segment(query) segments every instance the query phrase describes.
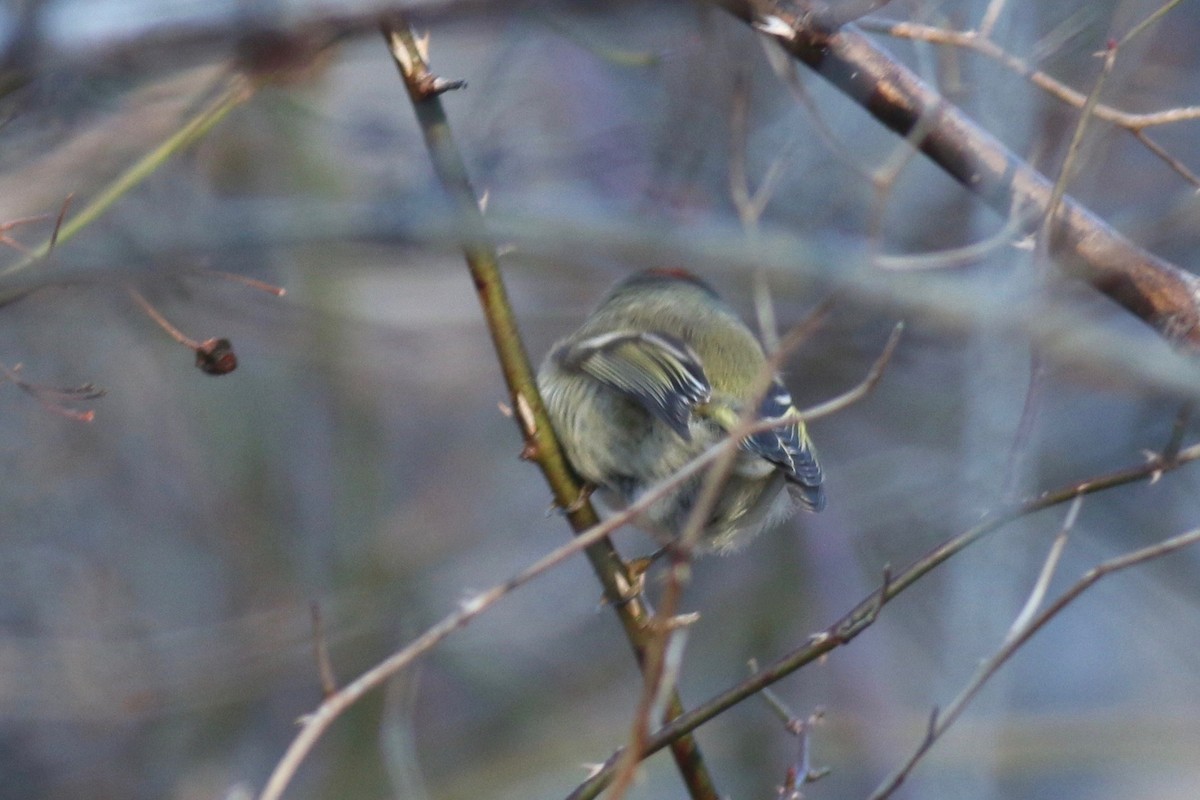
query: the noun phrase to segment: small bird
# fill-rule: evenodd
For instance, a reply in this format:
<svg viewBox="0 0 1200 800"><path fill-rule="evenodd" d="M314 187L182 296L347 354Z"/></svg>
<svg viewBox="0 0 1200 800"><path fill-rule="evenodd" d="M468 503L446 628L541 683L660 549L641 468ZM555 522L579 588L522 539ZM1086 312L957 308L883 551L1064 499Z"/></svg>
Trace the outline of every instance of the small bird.
<svg viewBox="0 0 1200 800"><path fill-rule="evenodd" d="M681 269L659 269L637 273L617 284L576 331L555 344L539 369L538 384L555 430L576 473L598 489L606 504L619 509L637 501L645 491L670 478L685 464L714 445L738 424L767 363L762 347L746 325L706 282ZM788 419L787 424L743 438L733 469L696 545L700 551L727 552L738 548L759 532L786 517L799 505L813 512L824 508L823 476L811 442L786 388L775 374L755 414L762 420ZM703 472L690 478L639 515L634 522L667 544L680 534L697 499L703 479Z"/></svg>

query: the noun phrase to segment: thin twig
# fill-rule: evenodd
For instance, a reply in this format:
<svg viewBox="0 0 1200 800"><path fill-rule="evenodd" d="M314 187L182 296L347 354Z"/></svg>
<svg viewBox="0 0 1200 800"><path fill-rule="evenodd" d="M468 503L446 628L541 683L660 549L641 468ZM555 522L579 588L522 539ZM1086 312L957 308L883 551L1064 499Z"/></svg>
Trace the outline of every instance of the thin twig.
<svg viewBox="0 0 1200 800"><path fill-rule="evenodd" d="M215 376L222 376L233 372L238 367L238 359L230 341L226 338L214 337L201 341L194 340L184 334L168 320L132 285L125 287L132 300L173 340L191 350L194 355L195 366L204 373Z"/></svg>
<svg viewBox="0 0 1200 800"><path fill-rule="evenodd" d="M989 39L999 18L1005 4L1006 0L990 0L977 29L979 36L983 39Z"/></svg>
<svg viewBox="0 0 1200 800"><path fill-rule="evenodd" d="M916 23L864 20L861 24L864 29L880 32L899 38L957 47L973 51L998 62L1029 82L1067 105L1081 108L1088 102L1084 94L1060 82L994 43L982 26L976 31L955 31ZM1200 106L1182 107L1159 112L1139 113L1126 112L1104 104L1097 104L1094 113L1098 118L1124 129L1186 180L1194 185L1200 185L1200 179L1179 160L1145 134L1146 128L1200 119ZM1121 45L1140 29L1141 24L1116 43Z"/></svg>
<svg viewBox="0 0 1200 800"><path fill-rule="evenodd" d="M1142 33L1151 26L1157 22L1167 13L1180 4L1183 0L1169 0L1167 2L1143 19L1132 28L1117 42L1117 46L1123 46L1129 41Z"/></svg>
<svg viewBox="0 0 1200 800"><path fill-rule="evenodd" d="M1051 248L1050 238L1055 229L1057 218L1077 161L1085 132L1094 115L1103 88L1114 67L1118 49L1115 43L1111 43L1104 52L1101 71L1088 95L1072 133L1067 152L1045 208L1042 229L1038 240L1048 253Z"/></svg>
<svg viewBox="0 0 1200 800"><path fill-rule="evenodd" d="M61 388L42 385L26 381L20 377L21 364L10 367L0 362L0 382L8 381L36 400L46 409L75 421L92 422L96 413L91 410L82 411L70 408L65 404L101 398L106 394L105 390L89 383L74 387Z"/></svg>
<svg viewBox="0 0 1200 800"><path fill-rule="evenodd" d="M998 62L1033 85L1067 105L1082 109L1087 100L1086 95L1035 68L1019 57L1011 54L977 31L957 31L918 23L883 20L862 20L857 24L865 30L903 39L908 39L967 49ZM1137 113L1127 112L1105 104L1096 104L1095 117L1131 131L1196 120L1200 120L1200 106L1185 106L1157 112Z"/></svg>
<svg viewBox="0 0 1200 800"><path fill-rule="evenodd" d="M760 695L768 707L782 722L785 730L797 738L797 759L788 768L778 796L782 800L799 800L801 796L797 786L816 781L829 773L828 768L813 769L811 765L810 745L811 729L824 717L824 710L818 706L807 718L800 718L769 688L763 688ZM757 672L759 668L756 659L750 659L749 664L751 673Z"/></svg>
<svg viewBox="0 0 1200 800"><path fill-rule="evenodd" d="M8 235L9 231L26 224L43 221L50 217L46 214L39 214L15 219L0 223L0 243L5 245L21 253L26 254L30 253L29 249Z"/></svg>
<svg viewBox="0 0 1200 800"><path fill-rule="evenodd" d="M148 301L142 293L132 286L126 286L127 292L131 298L142 310L152 320L171 338L178 343L194 351L200 347L200 342L187 336L170 322L155 306Z"/></svg>
<svg viewBox="0 0 1200 800"><path fill-rule="evenodd" d="M881 608L939 565L971 545L1015 520L1063 503L1076 501L1077 497L1093 494L1140 481L1154 480L1155 476L1200 459L1200 443L1179 450L1171 462L1155 458L1132 467L1079 481L1031 497L1020 503L998 509L973 527L945 541L898 573L887 572L882 586L833 623L798 648L780 657L745 680L702 703L692 710L662 727L646 740L642 754L645 758L669 744L673 737L692 731L733 706L840 646L852 640L875 621ZM611 756L568 796L568 800L590 800L598 796L612 779L616 762L623 753L622 749Z"/></svg>
<svg viewBox="0 0 1200 800"><path fill-rule="evenodd" d="M984 686L1010 658L1042 628L1085 592L1105 576L1167 555L1200 542L1200 530L1195 530L1103 562L1090 570L1042 612L1029 618L1019 625L1015 623L1001 647L979 667L976 673L946 710L939 715L914 753L903 766L885 780L872 794L869 800L886 800L900 787L923 757L957 719ZM1061 551L1061 545L1065 538L1065 529L1056 539L1046 563L1046 569L1052 570Z"/></svg>
<svg viewBox="0 0 1200 800"><path fill-rule="evenodd" d="M881 353L860 383L845 393L800 412L800 416L808 422L836 413L857 402L872 392L880 380L900 341L904 328L904 322L898 322L894 327Z"/></svg>
<svg viewBox="0 0 1200 800"><path fill-rule="evenodd" d="M1027 210L1023 212L1014 209L1008 216L1003 226L995 233L977 242L944 250L910 255L872 255L872 263L879 268L894 271L921 271L957 268L976 263L998 249L1008 246L1019 246L1018 241L1023 234L1024 228L1036 216Z"/></svg>

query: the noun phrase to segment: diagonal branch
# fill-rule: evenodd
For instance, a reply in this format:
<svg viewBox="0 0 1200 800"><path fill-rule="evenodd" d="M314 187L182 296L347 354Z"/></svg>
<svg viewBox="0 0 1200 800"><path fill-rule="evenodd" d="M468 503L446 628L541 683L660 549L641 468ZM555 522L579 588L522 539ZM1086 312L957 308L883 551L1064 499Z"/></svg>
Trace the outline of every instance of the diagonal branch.
<svg viewBox="0 0 1200 800"><path fill-rule="evenodd" d="M737 704L855 638L873 624L884 606L926 574L965 548L1019 518L1065 503L1078 501L1080 497L1141 481L1155 482L1163 473L1200 459L1200 443L1172 452L1173 440L1165 454L1151 457L1143 464L1066 485L994 511L973 527L950 538L894 575L885 569L882 585L839 619L798 647L653 733L644 743L642 756L647 757L668 744L676 735L692 731ZM618 751L568 796L568 800L589 800L598 796L613 778L623 751Z"/></svg>
<svg viewBox="0 0 1200 800"><path fill-rule="evenodd" d="M850 24L830 33L806 26L799 16L755 0L714 0L719 6L776 41L785 51L814 70L896 133L907 137L919 126L926 130L917 147L942 169L1000 213L1005 214L1015 205L1032 208L1044 215L1051 205L1053 182L1023 161L961 111ZM1065 272L1082 279L1155 328L1168 341L1200 353L1200 278L1138 247L1070 196L1065 196L1055 221L1052 252Z"/></svg>
<svg viewBox="0 0 1200 800"><path fill-rule="evenodd" d="M998 650L981 664L976 673L944 713L933 718L928 731L921 744L903 766L890 776L870 795L869 800L886 800L901 786L918 763L961 714L965 708L998 670L1043 627L1100 580L1109 575L1171 554L1200 542L1200 530L1193 530L1147 547L1136 550L1103 562L1092 568L1039 614L1017 621ZM1058 557L1053 550L1047 565L1052 569L1052 560ZM1062 541L1061 537L1056 542L1056 547Z"/></svg>

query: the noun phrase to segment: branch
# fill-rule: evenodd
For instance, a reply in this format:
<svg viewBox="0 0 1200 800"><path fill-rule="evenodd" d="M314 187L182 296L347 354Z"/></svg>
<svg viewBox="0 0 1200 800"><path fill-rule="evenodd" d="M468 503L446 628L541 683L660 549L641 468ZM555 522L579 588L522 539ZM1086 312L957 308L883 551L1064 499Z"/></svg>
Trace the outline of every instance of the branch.
<svg viewBox="0 0 1200 800"><path fill-rule="evenodd" d="M826 79L896 133L907 138L919 125L928 132L919 138L919 149L942 169L1000 213L1006 214L1015 204L1045 214L1051 206L1052 182L1017 156L850 24L830 34L804 25L801 18L772 6L769 14L758 11L764 5L754 0L714 0L719 6L776 41L784 50ZM1082 279L1155 328L1166 340L1200 353L1200 278L1134 245L1073 198L1065 196L1055 222L1054 253L1064 271Z"/></svg>
<svg viewBox="0 0 1200 800"><path fill-rule="evenodd" d="M977 30L958 31L916 23L878 20L863 20L858 24L864 30L886 34L895 38L907 39L967 49L994 60L1048 94L1067 105L1082 109L1087 100L1087 95L1059 81L1007 51ZM1146 128L1182 122L1200 120L1200 106L1188 106L1147 113L1128 112L1103 103L1097 103L1093 114L1100 119L1132 132L1142 131Z"/></svg>
<svg viewBox="0 0 1200 800"><path fill-rule="evenodd" d="M427 68L427 41L418 42L403 14L386 17L380 25L409 95L436 172L454 205L461 230L464 252L482 306L524 439L523 457L537 462L552 490L557 504L564 509L576 533L592 528L599 521L589 501L580 502L581 487L564 459L547 415L506 294L495 248L488 236L482 212L438 96L456 85L438 81ZM641 601L627 597L632 580L611 543L604 538L587 547L588 558L620 620L640 666L644 665L649 635L647 610ZM695 740L687 736L671 744L672 754L692 798L714 800L718 797ZM677 692L669 693L665 718L674 718L684 711Z"/></svg>
<svg viewBox="0 0 1200 800"><path fill-rule="evenodd" d="M903 783L920 760L955 721L992 676L1025 644L1043 627L1100 580L1106 576L1173 553L1200 542L1200 530L1194 530L1101 563L1089 571L1041 613L1027 620L1018 619L1000 648L980 666L976 673L944 713L935 717L920 745L903 766L881 784L870 796L869 800L884 800L892 795ZM1063 540L1061 533L1047 559L1043 575L1054 568Z"/></svg>
<svg viewBox="0 0 1200 800"><path fill-rule="evenodd" d="M884 606L926 574L968 546L1017 519L1084 496L1140 481L1154 482L1166 472L1200 459L1200 443L1178 450L1173 458L1153 457L1136 466L1066 485L993 512L975 526L949 539L896 574L887 569L880 587L839 619L796 649L656 731L644 743L643 758L668 745L673 737L691 731L733 706L840 646L847 644L873 623ZM615 766L624 751L618 751L568 796L568 800L589 800L596 797L613 778Z"/></svg>

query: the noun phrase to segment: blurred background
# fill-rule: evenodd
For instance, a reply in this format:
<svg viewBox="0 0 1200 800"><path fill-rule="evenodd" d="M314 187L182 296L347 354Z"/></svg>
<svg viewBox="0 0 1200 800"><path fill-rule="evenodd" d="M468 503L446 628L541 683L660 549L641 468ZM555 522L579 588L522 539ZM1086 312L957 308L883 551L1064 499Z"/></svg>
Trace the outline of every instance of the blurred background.
<svg viewBox="0 0 1200 800"><path fill-rule="evenodd" d="M321 702L310 607L317 603L338 679L348 682L456 607L567 540L568 530L499 405L508 397L409 102L365 2L197 2L181 0L25 0L0 9L0 222L50 215L5 231L24 248L45 241L68 194L71 218L228 86L233 65L279 72L197 142L163 162L100 216L30 267L15 247L0 253L0 362L16 373L0 386L0 798L245 798L257 792L296 731L294 721ZM1086 287L1057 280L1000 219L811 72L793 70L741 22L702 3L430 2L409 4L438 74L469 85L444 97L455 136L505 253L504 272L532 360L576 325L612 282L638 268L687 265L770 335L833 297L829 321L788 359L787 380L800 406L814 405L858 383L901 318L908 330L882 382L867 399L811 426L827 473L828 510L792 520L732 556L699 560L684 605L702 616L690 630L680 682L685 703L695 705L827 626L877 587L886 565L902 567L1006 500L1137 464L1167 444L1180 406L1200 388L1193 363L1175 355L1150 329ZM641 683L622 633L579 556L505 600L337 722L299 771L288 798L562 798L625 739ZM1193 798L1200 781L1200 551L1186 551L1105 580L1048 626L1000 672L897 795L916 798ZM861 637L775 686L797 715L825 709L811 742L814 765L832 770L806 797L863 798L921 742L931 708L946 705L999 643L1025 600L1067 510L1063 506L1013 523L959 555L900 596ZM1070 192L1135 241L1189 270L1197 267L1197 188L1123 130L1097 121L1089 127ZM1079 114L981 56L879 36L877 40L1039 169L1057 175ZM1097 562L1198 526L1198 467L1185 466L1163 478L1087 497L1050 591L1056 595ZM1159 2L1012 2L997 5L996 43L1086 94L1100 73L1095 52L1156 10ZM1128 111L1155 111L1198 102L1200 6L1182 3L1122 49L1102 101ZM797 744L755 697L701 728L697 737L725 797L774 798ZM231 376L210 377L131 300L131 285L189 338L230 337L241 364ZM984 0L891 2L877 17L966 29L980 24ZM684 797L669 758L646 763L632 797ZM1200 171L1195 121L1149 131L1184 166ZM105 396L77 403L15 385L13 377L43 387L100 386ZM930 254L992 238L982 256L939 270ZM758 220L735 200L738 173L769 192ZM621 531L616 545L631 557L653 548L638 531ZM279 298L221 274L227 272L287 288ZM909 256L905 270L881 268L876 255ZM349 32L329 46L332 16ZM869 179L896 169L884 192Z"/></svg>

